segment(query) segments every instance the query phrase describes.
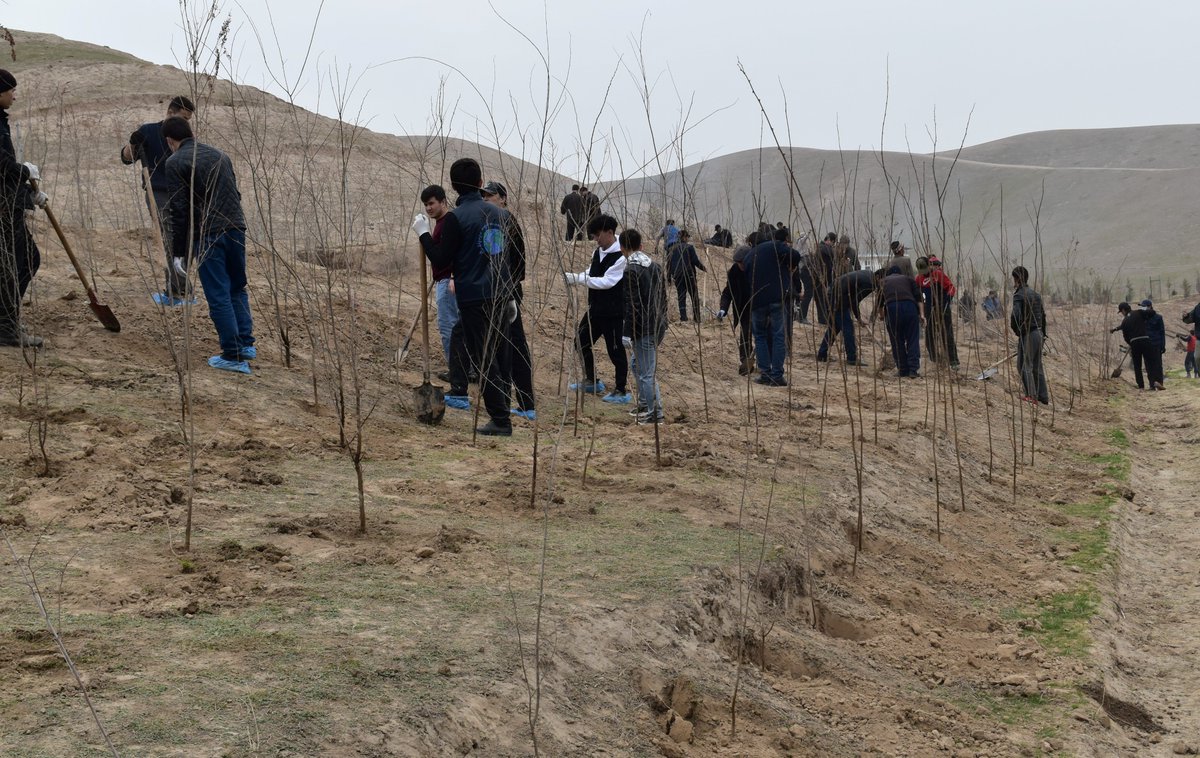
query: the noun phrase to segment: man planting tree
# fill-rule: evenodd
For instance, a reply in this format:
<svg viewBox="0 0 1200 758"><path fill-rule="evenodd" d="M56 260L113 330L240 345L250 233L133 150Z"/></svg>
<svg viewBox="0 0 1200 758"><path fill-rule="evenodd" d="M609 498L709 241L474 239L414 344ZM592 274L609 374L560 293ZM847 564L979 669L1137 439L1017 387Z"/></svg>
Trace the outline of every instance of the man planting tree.
<svg viewBox="0 0 1200 758"><path fill-rule="evenodd" d="M191 255L196 256L199 277L209 306L209 313L218 335L221 352L209 358L208 364L215 369L246 374L252 373L248 361L256 358L255 338L246 285L245 222L240 193L229 157L215 148L196 141L187 119L176 116L163 120L162 133L172 153L165 163L169 197L166 213L170 230L170 254L185 272Z"/></svg>
<svg viewBox="0 0 1200 758"><path fill-rule="evenodd" d="M158 216L151 221L160 225L164 241L171 236L166 224L166 208L168 200L168 182L165 170L166 161L171 153L162 132L162 121L143 124L130 135L128 143L121 148L121 160L126 166L138 161L149 175L150 186L146 186L143 176L143 188L148 211ZM166 254L165 290L161 293L154 293L153 300L160 305L181 306L191 295L186 274L186 260L173 258L168 248ZM195 111L192 101L187 96L179 95L169 100L166 118L178 117L190 121Z"/></svg>
<svg viewBox="0 0 1200 758"><path fill-rule="evenodd" d="M42 338L26 333L20 319L20 306L30 284L40 265L40 253L26 226L25 211L44 206L48 199L45 192L33 192L30 182L41 179L36 165L18 162L10 131L8 110L14 103L17 81L9 71L0 68L0 347L41 347L43 342Z"/></svg>

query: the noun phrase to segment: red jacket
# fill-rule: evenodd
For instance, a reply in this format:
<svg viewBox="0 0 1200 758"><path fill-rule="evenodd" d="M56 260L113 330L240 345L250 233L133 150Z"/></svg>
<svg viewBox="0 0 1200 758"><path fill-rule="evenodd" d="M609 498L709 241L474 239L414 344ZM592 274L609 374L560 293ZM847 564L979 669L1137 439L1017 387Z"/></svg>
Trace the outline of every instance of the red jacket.
<svg viewBox="0 0 1200 758"><path fill-rule="evenodd" d="M941 289L945 297L950 298L956 296L956 288L951 280L939 266L931 269L930 275L918 275L916 279L918 286L923 289L932 289L932 285L936 283Z"/></svg>

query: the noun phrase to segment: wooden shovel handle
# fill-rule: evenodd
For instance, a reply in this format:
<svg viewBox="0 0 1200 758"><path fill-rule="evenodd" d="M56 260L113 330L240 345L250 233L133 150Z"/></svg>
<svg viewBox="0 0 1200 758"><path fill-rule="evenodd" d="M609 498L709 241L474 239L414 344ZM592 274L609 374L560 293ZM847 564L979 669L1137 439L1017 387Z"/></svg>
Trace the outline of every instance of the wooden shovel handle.
<svg viewBox="0 0 1200 758"><path fill-rule="evenodd" d="M60 225L48 202L42 207L51 223L73 266L91 301L96 303L96 296ZM34 192L38 191L38 181L31 179L30 184Z"/></svg>

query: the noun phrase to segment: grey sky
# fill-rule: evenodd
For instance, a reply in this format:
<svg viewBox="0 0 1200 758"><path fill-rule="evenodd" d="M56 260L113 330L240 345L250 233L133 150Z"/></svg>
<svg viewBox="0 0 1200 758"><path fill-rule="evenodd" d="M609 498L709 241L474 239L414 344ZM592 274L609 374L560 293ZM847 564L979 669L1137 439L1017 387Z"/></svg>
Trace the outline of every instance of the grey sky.
<svg viewBox="0 0 1200 758"><path fill-rule="evenodd" d="M926 152L936 108L940 148L956 145L974 106L967 144L1046 129L1200 122L1194 77L1200 69L1200 47L1192 37L1200 27L1200 2L1148 0L1134 4L1109 0L906 0L830 0L826 2L645 2L611 0L601 3L499 3L495 7L550 54L554 99L567 90L550 128L558 171L581 175L580 143L587 143L610 78L616 73L606 111L599 117L593 162L605 177L633 174L672 142L685 110L691 109L681 155L687 163L767 143L755 101L736 66L741 59L786 143L823 148L877 148L890 70L890 101L885 148ZM318 107L317 82L324 81L318 110L333 114L328 77L333 64L363 75L353 92L373 130L425 134L440 75L447 75L447 99L459 107L449 129L454 135L495 144L485 102L459 75L434 62L396 59L419 56L441 59L459 69L492 104L504 149L521 154L517 131L536 144L545 94L545 70L531 45L503 24L485 1L415 3L332 0L323 7L300 105ZM158 63L175 63L184 56L179 6L170 0L124 0L116 5L85 0L45 0L3 6L0 21L12 28L47 32L117 48ZM223 4L234 20L233 65L237 80L280 93L269 81L250 22L269 38L268 2L260 0ZM270 5L284 57L295 76L320 2L294 0ZM636 76L639 37L651 86L652 141ZM678 168L681 156L677 147L665 150L663 168ZM278 69L279 50L269 41L269 54ZM787 96L790 136L786 132L783 92Z"/></svg>

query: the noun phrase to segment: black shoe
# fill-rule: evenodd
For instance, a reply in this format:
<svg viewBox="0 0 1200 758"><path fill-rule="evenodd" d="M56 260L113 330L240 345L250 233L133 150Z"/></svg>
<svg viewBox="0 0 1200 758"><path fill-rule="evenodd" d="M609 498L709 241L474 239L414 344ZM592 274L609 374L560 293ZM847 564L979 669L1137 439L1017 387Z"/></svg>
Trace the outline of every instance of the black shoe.
<svg viewBox="0 0 1200 758"><path fill-rule="evenodd" d="M22 333L16 336L12 336L0 337L0 346L5 347L18 347L39 348L43 346L44 340L40 337L22 332Z"/></svg>
<svg viewBox="0 0 1200 758"><path fill-rule="evenodd" d="M828 357L823 357L819 355L816 358L817 362L828 362Z"/></svg>
<svg viewBox="0 0 1200 758"><path fill-rule="evenodd" d="M451 381L449 371L442 372L437 372L436 377L441 381L449 383Z"/></svg>
<svg viewBox="0 0 1200 758"><path fill-rule="evenodd" d="M913 379L917 379L921 378L921 374L918 372L912 372L907 375L907 377Z"/></svg>
<svg viewBox="0 0 1200 758"><path fill-rule="evenodd" d="M846 361L846 366L857 366L864 367L868 365L865 361L860 359L856 360Z"/></svg>
<svg viewBox="0 0 1200 758"><path fill-rule="evenodd" d="M787 386L787 381L783 378L773 378L766 375L761 375L754 380L755 383L766 386L783 387Z"/></svg>
<svg viewBox="0 0 1200 758"><path fill-rule="evenodd" d="M478 434L486 436L512 436L512 428L511 423L505 424L498 423L494 420L489 420L486 424L476 429Z"/></svg>

